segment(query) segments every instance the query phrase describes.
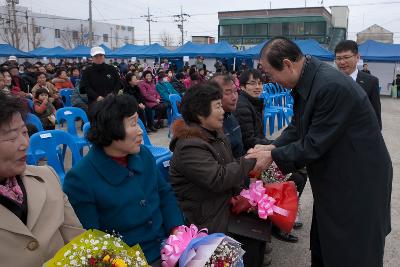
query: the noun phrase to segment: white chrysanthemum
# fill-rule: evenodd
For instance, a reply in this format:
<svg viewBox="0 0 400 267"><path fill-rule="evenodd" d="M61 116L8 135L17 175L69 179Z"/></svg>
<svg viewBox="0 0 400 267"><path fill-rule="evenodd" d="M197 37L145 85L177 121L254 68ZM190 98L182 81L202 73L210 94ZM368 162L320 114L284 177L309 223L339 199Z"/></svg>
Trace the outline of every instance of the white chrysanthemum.
<svg viewBox="0 0 400 267"><path fill-rule="evenodd" d="M66 257L72 252L69 250L67 250L64 254L63 256Z"/></svg>

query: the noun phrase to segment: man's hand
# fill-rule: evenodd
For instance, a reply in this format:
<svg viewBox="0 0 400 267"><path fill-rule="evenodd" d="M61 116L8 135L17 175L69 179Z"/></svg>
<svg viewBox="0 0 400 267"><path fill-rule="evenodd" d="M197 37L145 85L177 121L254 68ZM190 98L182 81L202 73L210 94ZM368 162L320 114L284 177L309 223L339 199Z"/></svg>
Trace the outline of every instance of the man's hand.
<svg viewBox="0 0 400 267"><path fill-rule="evenodd" d="M160 99L156 99L156 103L159 104L160 103Z"/></svg>
<svg viewBox="0 0 400 267"><path fill-rule="evenodd" d="M260 144L256 145L255 146L252 151L252 148L251 150L250 148L249 153L251 153L250 150L253 152L256 151L271 151L277 147L274 145L258 145Z"/></svg>
<svg viewBox="0 0 400 267"><path fill-rule="evenodd" d="M260 150L258 151L254 151L245 156L246 160L247 159L253 158L256 159L256 163L253 170L257 172L260 172L265 170L272 164L273 160L271 155L271 151Z"/></svg>
<svg viewBox="0 0 400 267"><path fill-rule="evenodd" d="M96 100L96 101L100 101L104 99L104 97L100 96L98 96Z"/></svg>

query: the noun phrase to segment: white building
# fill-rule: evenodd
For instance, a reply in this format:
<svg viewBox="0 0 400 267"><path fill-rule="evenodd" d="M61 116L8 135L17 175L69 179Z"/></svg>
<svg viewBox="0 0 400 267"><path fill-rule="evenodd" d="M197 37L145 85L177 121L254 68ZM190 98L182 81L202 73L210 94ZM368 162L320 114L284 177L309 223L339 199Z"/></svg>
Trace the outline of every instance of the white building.
<svg viewBox="0 0 400 267"><path fill-rule="evenodd" d="M20 6L16 6L15 16L16 26L14 28L14 16L10 6L0 6L0 43L8 43L24 51L33 50L34 48L41 47L51 48L57 46L61 46L67 49L71 49L80 44L89 45L88 33L89 25L88 20L84 20L31 12L27 7ZM93 45L104 44L112 49L122 46L127 43L135 43L134 28L133 26L111 24L107 23L93 21Z"/></svg>

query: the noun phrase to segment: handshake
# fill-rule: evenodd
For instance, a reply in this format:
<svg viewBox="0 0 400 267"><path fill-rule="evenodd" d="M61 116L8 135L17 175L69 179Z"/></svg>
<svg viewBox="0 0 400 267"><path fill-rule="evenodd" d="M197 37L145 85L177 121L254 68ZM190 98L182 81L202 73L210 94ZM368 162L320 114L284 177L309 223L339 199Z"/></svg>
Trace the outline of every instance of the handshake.
<svg viewBox="0 0 400 267"><path fill-rule="evenodd" d="M265 170L271 165L273 161L272 157L271 152L275 147L276 149L275 145L256 145L256 146L248 151L246 156L244 157L247 159L252 159L250 158L256 159L256 163L253 170L257 172L261 172Z"/></svg>

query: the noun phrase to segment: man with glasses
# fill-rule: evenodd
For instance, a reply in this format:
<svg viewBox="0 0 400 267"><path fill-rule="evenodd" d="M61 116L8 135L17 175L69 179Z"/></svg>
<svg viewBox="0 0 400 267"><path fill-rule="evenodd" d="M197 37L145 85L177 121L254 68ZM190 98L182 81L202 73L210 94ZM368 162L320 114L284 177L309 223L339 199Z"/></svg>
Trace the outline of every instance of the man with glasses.
<svg viewBox="0 0 400 267"><path fill-rule="evenodd" d="M90 52L92 57L93 65L89 67L83 72L82 77L80 84L80 94L87 94L89 104L89 108L93 102L102 100L106 96L111 93L116 93L122 88L122 84L118 72L115 67L111 65L105 64L105 50L101 47L93 47Z"/></svg>
<svg viewBox="0 0 400 267"><path fill-rule="evenodd" d="M360 59L360 56L358 52L358 46L356 42L351 40L344 40L337 45L335 49L335 62L340 71L348 75L362 87L366 93L375 112L379 123L380 129L382 129L381 114L381 106L379 92L379 79L363 71L359 71L357 68L357 64Z"/></svg>

